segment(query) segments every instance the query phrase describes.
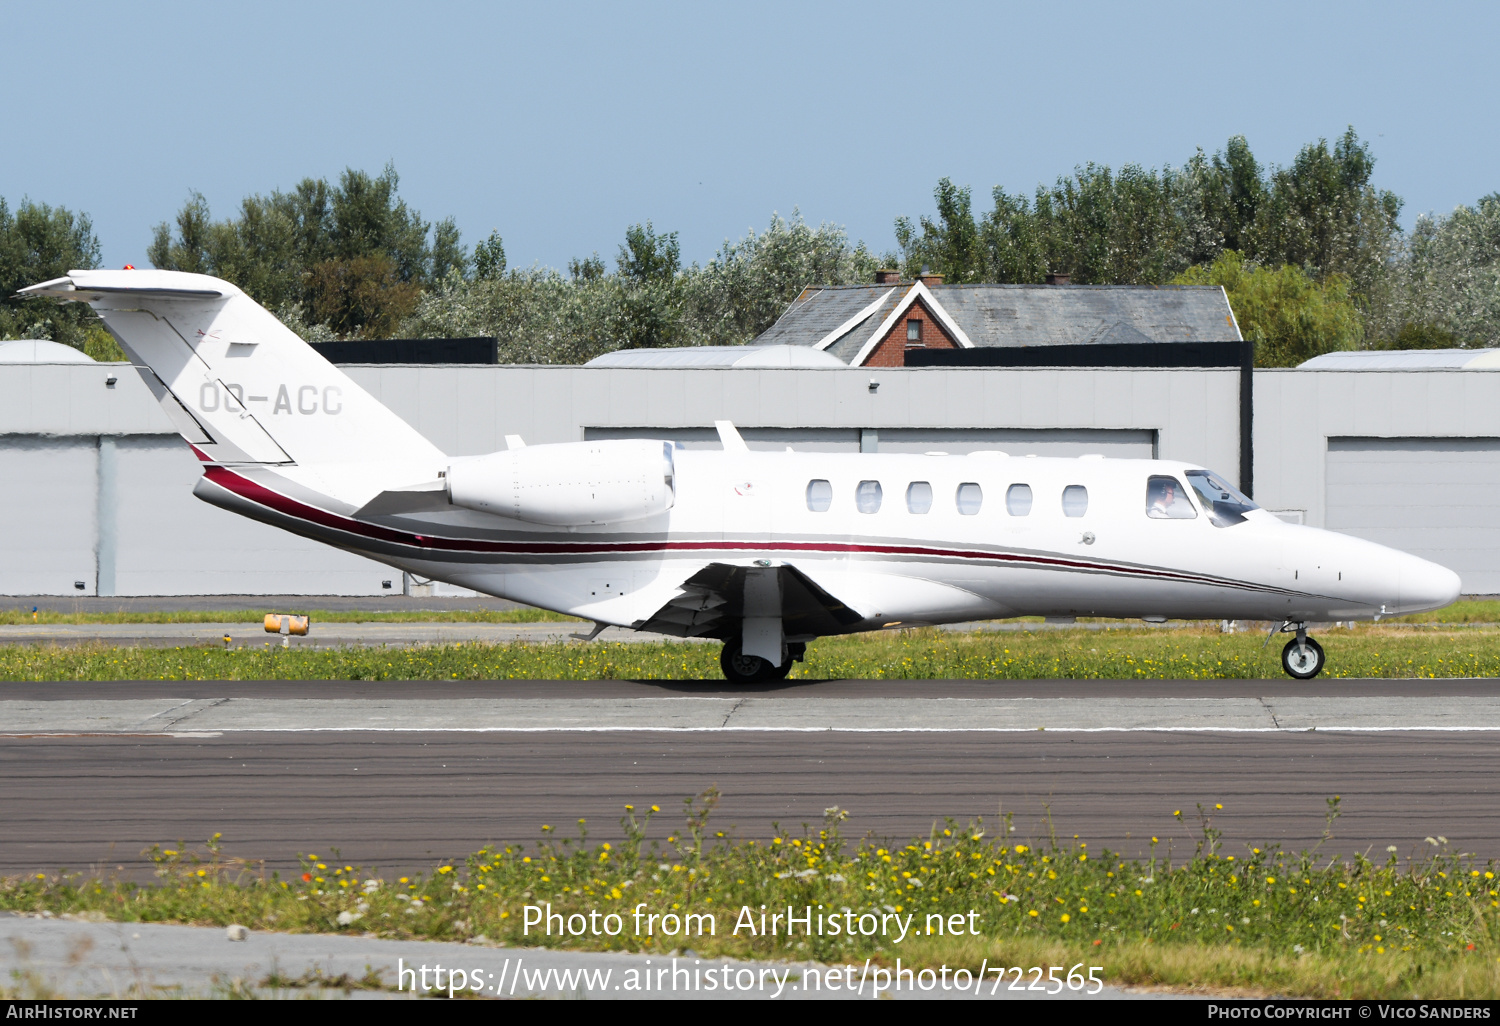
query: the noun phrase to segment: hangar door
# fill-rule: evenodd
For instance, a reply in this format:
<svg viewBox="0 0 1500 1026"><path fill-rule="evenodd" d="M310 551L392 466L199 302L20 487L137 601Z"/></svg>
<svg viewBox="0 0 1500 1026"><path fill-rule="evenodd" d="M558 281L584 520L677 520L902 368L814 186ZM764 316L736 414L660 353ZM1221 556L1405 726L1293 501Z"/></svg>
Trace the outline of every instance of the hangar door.
<svg viewBox="0 0 1500 1026"><path fill-rule="evenodd" d="M979 450L1000 450L1016 456L1028 455L1072 457L1092 453L1121 458L1155 458L1156 434L1154 430L939 428L737 428L752 450L779 451L789 447L796 451L823 452L853 452L866 451L920 453L938 450L957 455ZM586 427L585 440L650 437L679 441L687 448L720 449L717 432L712 428L650 428Z"/></svg>
<svg viewBox="0 0 1500 1026"><path fill-rule="evenodd" d="M96 521L98 477L97 444L94 439L47 438L28 436L0 436L0 479L5 489L5 522L0 537L0 595L94 595L96 585Z"/></svg>
<svg viewBox="0 0 1500 1026"><path fill-rule="evenodd" d="M114 517L113 595L260 594L378 595L401 591L400 573L380 564L231 513L197 499L192 493L203 469L188 447L177 436L132 436L115 441L117 504L103 515Z"/></svg>
<svg viewBox="0 0 1500 1026"><path fill-rule="evenodd" d="M1427 438L1415 439L1329 438L1326 475L1326 527L1412 553L1458 572L1465 594L1500 594L1500 439Z"/></svg>

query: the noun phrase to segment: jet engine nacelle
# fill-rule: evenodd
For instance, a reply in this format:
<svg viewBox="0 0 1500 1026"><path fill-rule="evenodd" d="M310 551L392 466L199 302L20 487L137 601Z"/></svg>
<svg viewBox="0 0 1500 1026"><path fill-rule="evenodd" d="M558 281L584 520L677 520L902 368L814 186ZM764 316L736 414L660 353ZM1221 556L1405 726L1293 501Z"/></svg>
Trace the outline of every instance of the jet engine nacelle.
<svg viewBox="0 0 1500 1026"><path fill-rule="evenodd" d="M452 463L445 473L447 495L453 505L537 524L576 526L637 520L670 510L675 500L673 449L672 442L627 439L539 445L517 448Z"/></svg>

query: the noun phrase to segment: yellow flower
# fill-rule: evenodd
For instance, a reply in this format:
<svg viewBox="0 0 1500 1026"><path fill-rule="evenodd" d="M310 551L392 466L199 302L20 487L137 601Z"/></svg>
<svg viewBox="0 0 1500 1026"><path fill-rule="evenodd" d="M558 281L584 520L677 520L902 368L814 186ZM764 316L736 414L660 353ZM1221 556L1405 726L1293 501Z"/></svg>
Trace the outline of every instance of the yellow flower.
<svg viewBox="0 0 1500 1026"><path fill-rule="evenodd" d="M1065 924L1069 922L1070 918L1069 914L1065 913L1060 916L1060 921Z"/></svg>
<svg viewBox="0 0 1500 1026"><path fill-rule="evenodd" d="M1028 916L1033 917L1039 917L1039 912L1035 910L1031 910L1028 912Z"/></svg>

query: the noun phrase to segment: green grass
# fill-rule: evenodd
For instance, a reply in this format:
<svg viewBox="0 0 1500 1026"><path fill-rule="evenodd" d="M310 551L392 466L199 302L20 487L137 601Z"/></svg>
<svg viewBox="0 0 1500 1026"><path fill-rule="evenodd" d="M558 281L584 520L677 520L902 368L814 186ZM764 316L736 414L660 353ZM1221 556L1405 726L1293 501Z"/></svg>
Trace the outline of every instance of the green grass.
<svg viewBox="0 0 1500 1026"><path fill-rule="evenodd" d="M0 646L0 680L243 679L419 680L560 679L719 679L718 645L667 641L583 644L568 642L283 649L269 641L231 650L210 646L176 648L30 645ZM1169 630L1142 629L956 633L925 629L820 639L809 646L806 662L793 668L792 679L1285 679L1279 660L1284 638L1277 635L1267 646L1264 634L1220 634L1216 627ZM1444 629L1417 625L1362 625L1319 635L1328 653L1327 678L1500 677L1500 627Z"/></svg>
<svg viewBox="0 0 1500 1026"><path fill-rule="evenodd" d="M1393 622L1422 623L1500 623L1500 600L1461 600L1441 610L1397 618Z"/></svg>
<svg viewBox="0 0 1500 1026"><path fill-rule="evenodd" d="M422 622L475 623L582 622L573 617L531 607L502 610L433 610L387 611L272 609L259 610L89 611L80 612L40 611L36 614L20 609L0 609L0 625L43 624L82 624L259 623L266 612L295 612L311 616L314 622L345 623L381 622L402 623ZM1500 624L1500 600L1463 600L1437 612L1419 614L1384 621L1390 623L1456 624ZM1078 622L1133 623L1137 621L1101 618L1080 617ZM1008 623L1042 623L1042 616L1028 616L997 622Z"/></svg>
<svg viewBox="0 0 1500 1026"><path fill-rule="evenodd" d="M268 607L264 610L99 611L71 613L39 610L36 614L18 609L0 609L0 625L61 624L123 624L232 623L260 624L267 612L291 612L309 616L314 623L503 623L580 622L576 618L533 607L499 610L422 610L400 611L310 610Z"/></svg>
<svg viewBox="0 0 1500 1026"><path fill-rule="evenodd" d="M68 913L114 920L248 926L259 931L374 933L382 937L457 940L479 937L508 945L663 952L690 947L699 955L816 960L962 966L1101 965L1108 983L1323 997L1500 997L1500 885L1493 865L1455 853L1437 838L1416 855L1334 856L1328 843L1339 806L1332 798L1324 844L1294 855L1271 845L1227 851L1203 807L1192 854L1130 860L1082 843L1016 842L1009 824L948 824L908 843L841 838L842 810L829 809L822 824L740 841L710 828L715 792L685 802L685 821L661 842L646 840L655 808L624 807L621 843L592 843L581 820L577 839L559 839L548 825L539 844L487 846L460 863L395 880L331 855L310 854L287 880L224 854L212 838L205 849L152 848L158 879L152 886L59 872L0 880L0 909ZM918 932L932 915L967 917L979 935L885 937L734 933L742 908L760 907L907 915ZM524 906L546 904L559 914L619 914L625 927L617 937L524 934ZM631 912L642 902L648 912L700 913L714 918L713 936L638 935Z"/></svg>

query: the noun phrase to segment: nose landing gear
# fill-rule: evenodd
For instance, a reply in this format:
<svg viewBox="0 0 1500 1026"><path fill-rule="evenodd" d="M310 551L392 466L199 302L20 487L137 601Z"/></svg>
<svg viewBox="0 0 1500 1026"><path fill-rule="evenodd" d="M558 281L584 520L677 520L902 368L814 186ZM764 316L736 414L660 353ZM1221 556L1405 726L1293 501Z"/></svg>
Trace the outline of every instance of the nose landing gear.
<svg viewBox="0 0 1500 1026"><path fill-rule="evenodd" d="M1322 670L1326 660L1323 648L1317 641L1307 636L1305 623L1296 623L1295 628L1295 638L1287 642L1282 653L1282 663L1284 671L1294 679L1307 680L1316 677Z"/></svg>

